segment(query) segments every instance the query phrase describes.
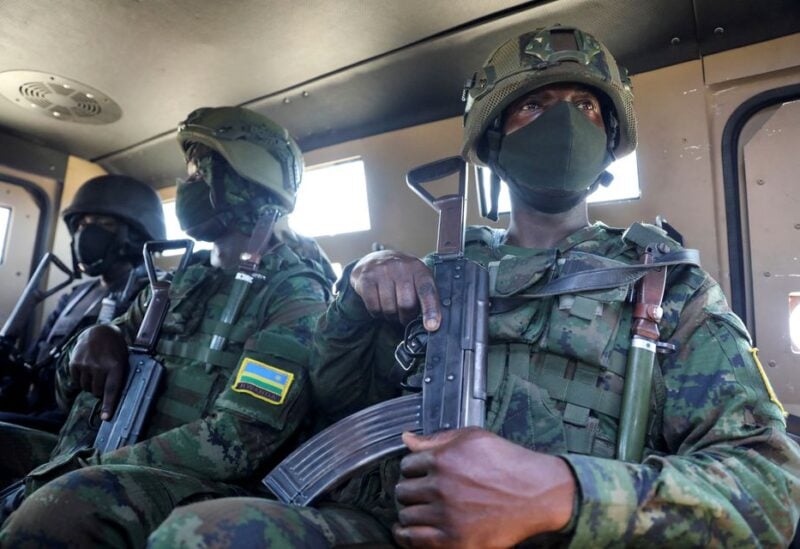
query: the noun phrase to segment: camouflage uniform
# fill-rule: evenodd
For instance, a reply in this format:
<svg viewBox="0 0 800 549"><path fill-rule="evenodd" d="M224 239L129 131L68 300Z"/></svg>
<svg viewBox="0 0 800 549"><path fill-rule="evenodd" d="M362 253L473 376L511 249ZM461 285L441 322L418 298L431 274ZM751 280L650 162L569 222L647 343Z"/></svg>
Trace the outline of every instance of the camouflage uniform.
<svg viewBox="0 0 800 549"><path fill-rule="evenodd" d="M74 286L60 298L55 308L46 320L37 339L27 350L26 362L37 366L34 379L25 381L25 387L19 387L24 406L7 408L8 402L0 402L7 411L0 412L0 438L6 448L14 448L15 452L5 452L0 460L0 488L23 476L46 461L57 441L56 433L63 425L76 394L63 392L58 382L57 359L73 336L96 323L107 322L126 311L140 290L146 285L147 279L142 263L141 247L146 240L164 239L165 231L161 201L155 191L145 184L127 176L105 175L88 180L80 189L62 215L72 237L72 261L77 273L85 257L80 257L77 245L80 221L87 215L109 216L119 221L120 227L100 274L123 262L130 262L135 268L110 286L104 285L99 277Z"/></svg>
<svg viewBox="0 0 800 549"><path fill-rule="evenodd" d="M580 497L570 526L549 542L578 547L624 545L736 546L787 545L797 520L800 495L800 449L786 437L782 411L772 399L752 353L750 339L740 320L729 310L719 286L701 268L671 268L663 304L662 339L676 344L677 352L660 356L654 383L654 400L645 458L640 465L613 460L633 306L626 300L629 288L525 300L519 307L490 316L487 429L528 449L563 456L574 471ZM274 546L284 533L304 529L303 543L325 538L325 543L386 542L396 515L393 490L398 478L397 460L390 460L344 485L333 498L351 507L347 514L324 506L317 512L250 500L198 504L178 510L149 539L154 548L179 545L212 546L235 539L247 546ZM398 395L398 387L387 380L394 361L392 350L400 336L396 327L373 320L352 288L346 286L320 322L315 340L316 362L311 377L316 403L331 420L340 419L366 406ZM501 244L503 233L485 228L468 231L467 256L490 268L492 296L519 296L536 291L571 260L601 263L608 258L635 264L642 245L621 237L622 231L597 224L574 233L553 250L524 249ZM636 234L665 239L656 229L637 226ZM350 524L350 532L335 526L342 520ZM361 510L361 518L353 519L352 509Z"/></svg>
<svg viewBox="0 0 800 549"><path fill-rule="evenodd" d="M148 534L177 506L214 497L253 494L252 489L298 435L298 428L308 420L310 397L307 369L313 328L331 293L321 256L313 259L299 256L290 245L276 239L259 264L241 311L231 325L221 319L233 291L242 284L236 269L213 268L206 257L176 274L169 291L170 305L154 351L166 370L139 443L100 455L88 446L94 438L91 427L96 399L86 392L79 394L51 461L30 473L25 482L27 498L5 523L0 534L1 546L143 546ZM270 203L270 184L244 179L216 155L210 153L197 159L201 169L215 170L214 192L223 191L228 208L222 225L249 234ZM190 116L203 133L217 135L209 124L226 124L220 134L244 120L247 130L232 137L230 148L235 153L240 145L258 161L273 147L296 147L284 129L248 110L232 108L198 110ZM293 170L292 185L285 187L280 166L272 173L259 172L261 177L272 177L286 210L290 212L302 168L301 156L281 156ZM133 341L151 296L146 289L126 314L114 321L129 344ZM212 351L210 344L213 336L225 337L224 349ZM270 139L264 147L253 135L257 129ZM62 364L62 381L69 392L66 364ZM212 187L203 182L194 181L195 190Z"/></svg>
<svg viewBox="0 0 800 549"><path fill-rule="evenodd" d="M309 398L306 367L313 326L325 303L326 295L322 280L284 244L263 260L261 272L267 280L255 293L231 331L225 351L209 351L208 343L217 326L235 275L203 264L191 266L175 279L170 290L171 306L157 348L157 357L166 369L165 380L141 442L101 456L93 450L79 448L87 442L62 436L52 461L34 470L26 479L27 491L32 494L6 524L0 536L0 543L15 545L36 539L47 539L47 532L70 532L71 542L142 546L147 534L175 506L198 499L249 493L239 485L253 484L267 471L274 453L289 441L308 412ZM277 403L237 390L237 374L252 361L289 375ZM86 430L69 428L89 421L96 398L81 392L64 430L80 435ZM144 292L128 313L116 322L130 341L141 320L150 292ZM107 512L101 522L80 521L91 512L96 517ZM108 521L116 522L116 528L100 528ZM38 490L43 484L54 478L59 479Z"/></svg>

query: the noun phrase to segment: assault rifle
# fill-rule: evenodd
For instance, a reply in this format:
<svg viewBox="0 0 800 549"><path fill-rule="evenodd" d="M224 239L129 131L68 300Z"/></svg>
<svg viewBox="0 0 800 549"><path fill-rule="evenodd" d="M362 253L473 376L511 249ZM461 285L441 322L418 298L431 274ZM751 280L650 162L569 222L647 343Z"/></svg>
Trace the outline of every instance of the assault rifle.
<svg viewBox="0 0 800 549"><path fill-rule="evenodd" d="M145 265L150 284L151 292L150 302L146 311L135 340L129 348L129 370L126 385L119 403L111 420L102 422L93 446L103 454L134 443L138 441L145 420L151 408L164 368L153 356L155 346L169 306L169 295L170 283L169 279L159 280L154 266L152 253L175 249L185 249L184 253L176 273L183 271L188 264L192 253L193 240L173 240L171 241L150 241L145 244L143 252Z"/></svg>
<svg viewBox="0 0 800 549"><path fill-rule="evenodd" d="M488 338L489 281L487 270L464 257L464 243L466 200L466 163L459 157L452 157L416 168L408 173L407 182L411 189L439 213L438 246L433 258L433 274L440 300L442 319L438 331L427 334L418 323L408 328L405 345L401 344L397 356L411 358L400 363L409 375L404 386L417 392L374 405L336 423L309 440L278 465L262 482L283 502L306 506L318 496L363 469L385 458L400 454L405 448L400 436L406 431L425 434L468 426L483 426L485 415L486 385L486 362ZM459 173L458 193L435 197L422 185ZM424 368L421 375L414 375L415 358L424 356Z"/></svg>
<svg viewBox="0 0 800 549"><path fill-rule="evenodd" d="M0 373L5 378L0 386L0 400L6 408L15 409L22 406L27 394L27 386L33 377L33 370L23 362L17 343L37 305L72 283L76 276L58 257L51 253L46 253L40 261L12 311L0 331L0 362L2 366ZM44 277L51 262L68 277L56 286L46 291L41 290Z"/></svg>

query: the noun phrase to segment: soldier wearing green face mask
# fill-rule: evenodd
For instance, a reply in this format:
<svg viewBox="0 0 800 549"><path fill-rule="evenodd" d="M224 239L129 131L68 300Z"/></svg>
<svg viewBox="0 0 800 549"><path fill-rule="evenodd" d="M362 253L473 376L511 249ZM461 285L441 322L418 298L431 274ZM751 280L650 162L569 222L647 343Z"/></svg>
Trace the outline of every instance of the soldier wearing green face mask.
<svg viewBox="0 0 800 549"><path fill-rule="evenodd" d="M227 499L195 504L176 510L150 538L151 547L170 547L190 538L195 547L240 545L322 547L343 544L398 544L405 547L505 547L519 544L588 547L625 546L783 546L791 539L800 501L800 451L786 436L781 407L772 394L742 322L730 312L719 286L701 268L670 266L662 305L661 340L675 345L676 351L659 356L652 382L654 395L642 461L622 462L616 452L634 311L629 285L535 297L540 288L584 262L599 268L636 263L650 243L680 249L657 228L638 224L625 231L588 221L586 198L594 187L607 181L604 170L610 161L633 150L637 141L628 80L607 50L591 36L574 28L556 27L531 32L508 41L495 51L470 84L462 156L503 176L511 188L512 210L508 230L475 227L467 232L466 255L489 269L492 300L513 306L494 308L489 317L486 427L446 431L430 437L404 435L410 453L365 472L315 507L293 507L251 498ZM401 393L395 381L393 349L402 336L404 326L421 312L427 330L440 328L440 306L431 272L423 261L400 252L384 251L371 254L346 270L338 296L318 325L311 377L318 408L333 421Z"/></svg>
<svg viewBox="0 0 800 549"><path fill-rule="evenodd" d="M200 255L171 281L169 308L154 351L166 371L138 443L101 455L86 445L95 439L88 427L112 415L127 375L127 346L135 335L150 300L149 290L142 293L128 312L110 325L94 327L78 336L68 354L68 371L82 389L50 462L32 471L25 480L25 499L0 531L0 545L140 546L149 534L178 504L215 497L248 494L293 438L309 412L308 366L312 329L330 294L323 253L300 255L270 231L275 219L292 211L303 168L301 152L286 130L263 116L243 108L226 107L195 110L178 128L178 138L186 159L189 178L178 185L176 211L182 227L194 238L214 243L210 254Z"/></svg>

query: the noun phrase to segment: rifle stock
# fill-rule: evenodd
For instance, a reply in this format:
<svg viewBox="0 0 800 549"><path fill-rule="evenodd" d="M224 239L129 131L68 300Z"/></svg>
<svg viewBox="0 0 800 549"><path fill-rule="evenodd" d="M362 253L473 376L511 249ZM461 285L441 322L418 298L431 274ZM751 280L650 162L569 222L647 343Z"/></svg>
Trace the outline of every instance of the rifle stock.
<svg viewBox="0 0 800 549"><path fill-rule="evenodd" d="M380 460L402 453L405 448L400 437L404 431L427 434L468 426L483 426L485 416L486 384L486 359L488 340L489 284L487 270L463 256L466 190L466 165L460 157L453 157L413 169L407 176L408 185L440 214L437 252L433 255L433 275L439 295L442 318L439 329L428 335L420 394L411 394L371 406L336 423L308 441L279 464L262 482L282 502L305 506L326 491ZM453 174L459 172L459 189L457 194L434 197L422 184Z"/></svg>

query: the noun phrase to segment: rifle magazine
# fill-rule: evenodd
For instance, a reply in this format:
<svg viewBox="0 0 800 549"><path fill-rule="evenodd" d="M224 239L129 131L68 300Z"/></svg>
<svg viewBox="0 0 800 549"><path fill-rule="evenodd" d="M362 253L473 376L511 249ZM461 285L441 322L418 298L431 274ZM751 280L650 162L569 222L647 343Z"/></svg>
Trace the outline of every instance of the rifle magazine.
<svg viewBox="0 0 800 549"><path fill-rule="evenodd" d="M385 458L400 454L405 448L400 436L405 432L422 433L421 414L422 398L420 394L411 394L377 404L341 420L314 436L285 459L263 479L263 483L281 502L303 506L308 505L323 493L351 477L361 470Z"/></svg>

